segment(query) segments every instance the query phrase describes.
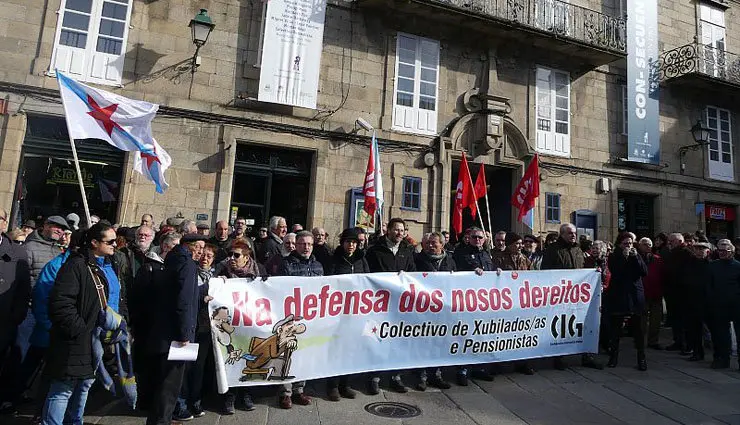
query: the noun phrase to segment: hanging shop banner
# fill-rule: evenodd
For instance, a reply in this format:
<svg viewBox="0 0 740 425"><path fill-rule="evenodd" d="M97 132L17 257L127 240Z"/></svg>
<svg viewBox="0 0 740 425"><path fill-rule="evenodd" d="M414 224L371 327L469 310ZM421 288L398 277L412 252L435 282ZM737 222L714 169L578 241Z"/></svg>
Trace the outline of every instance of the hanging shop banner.
<svg viewBox="0 0 740 425"><path fill-rule="evenodd" d="M498 276L492 271L479 276L472 272L448 273L383 273L321 277L271 277L267 281L211 278L209 294L214 298L209 304L219 389L222 393L234 386L266 385L372 371L395 370L495 362L573 354L597 351L600 297L600 273L590 269L573 270L505 272Z"/></svg>
<svg viewBox="0 0 740 425"><path fill-rule="evenodd" d="M627 22L627 59L628 151L628 160L638 162L653 164L660 164L659 94L658 65L659 52L658 47L658 35L657 4L656 0L627 0L627 14L629 18Z"/></svg>
<svg viewBox="0 0 740 425"><path fill-rule="evenodd" d="M316 107L326 7L326 0L271 0L265 3L267 8L265 18L258 101L268 102L315 109Z"/></svg>

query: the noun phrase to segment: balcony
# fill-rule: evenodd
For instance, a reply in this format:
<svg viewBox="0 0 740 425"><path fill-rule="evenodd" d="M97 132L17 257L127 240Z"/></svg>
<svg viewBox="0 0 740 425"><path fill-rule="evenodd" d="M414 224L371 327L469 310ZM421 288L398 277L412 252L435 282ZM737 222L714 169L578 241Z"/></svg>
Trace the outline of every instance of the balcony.
<svg viewBox="0 0 740 425"><path fill-rule="evenodd" d="M721 90L726 87L740 88L740 56L736 54L698 43L692 43L664 52L658 62L658 75L661 82L691 85L698 89L708 89Z"/></svg>
<svg viewBox="0 0 740 425"><path fill-rule="evenodd" d="M559 0L406 0L402 1L384 0L354 0L359 5L374 6L385 11L388 17L402 23L410 16L416 16L428 23L438 20L445 27L452 25L466 27L486 35L515 40L546 49L554 54L579 59L588 64L597 66L626 57L626 20Z"/></svg>

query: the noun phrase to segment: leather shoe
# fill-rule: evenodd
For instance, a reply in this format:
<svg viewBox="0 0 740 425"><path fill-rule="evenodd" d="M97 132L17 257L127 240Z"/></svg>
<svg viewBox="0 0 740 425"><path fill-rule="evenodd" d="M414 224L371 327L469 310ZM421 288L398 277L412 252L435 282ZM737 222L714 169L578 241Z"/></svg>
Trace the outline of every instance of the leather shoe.
<svg viewBox="0 0 740 425"><path fill-rule="evenodd" d="M456 382L457 380L457 385L466 387L469 384L468 379L467 373L459 372L457 374Z"/></svg>
<svg viewBox="0 0 740 425"><path fill-rule="evenodd" d="M394 391L400 393L407 393L408 389L400 379L391 379L390 384L390 388Z"/></svg>
<svg viewBox="0 0 740 425"><path fill-rule="evenodd" d="M380 391L379 386L379 382L375 380L372 380L367 382L367 391L369 395L375 395L379 394Z"/></svg>
<svg viewBox="0 0 740 425"><path fill-rule="evenodd" d="M428 384L431 386L441 389L450 389L451 385L446 381L440 377L434 376L428 380Z"/></svg>
<svg viewBox="0 0 740 425"><path fill-rule="evenodd" d="M427 381L425 380L421 380L416 386L416 388L417 390L422 392L426 391L427 387Z"/></svg>
<svg viewBox="0 0 740 425"><path fill-rule="evenodd" d="M351 388L347 386L340 386L339 388L339 392L340 394L343 398L354 399L356 398L356 391Z"/></svg>
<svg viewBox="0 0 740 425"><path fill-rule="evenodd" d="M333 401L340 401L341 398L338 387L331 387L327 392L327 396L328 400Z"/></svg>
<svg viewBox="0 0 740 425"><path fill-rule="evenodd" d="M596 360L593 356L582 357L582 366L585 367L594 369L598 370L602 370L604 369L604 365Z"/></svg>
<svg viewBox="0 0 740 425"><path fill-rule="evenodd" d="M285 409L290 409L292 408L292 404L291 397L289 396L280 396L279 400L279 404L280 408Z"/></svg>
<svg viewBox="0 0 740 425"><path fill-rule="evenodd" d="M293 403L304 406L312 404L311 403L311 398L307 396L303 393L298 393L300 394L293 394L291 398Z"/></svg>

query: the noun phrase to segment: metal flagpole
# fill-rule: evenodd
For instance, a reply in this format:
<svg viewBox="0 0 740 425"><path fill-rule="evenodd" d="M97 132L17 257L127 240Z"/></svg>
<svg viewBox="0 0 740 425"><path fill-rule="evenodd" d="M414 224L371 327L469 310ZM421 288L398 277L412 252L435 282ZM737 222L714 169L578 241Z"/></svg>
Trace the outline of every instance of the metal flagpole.
<svg viewBox="0 0 740 425"><path fill-rule="evenodd" d="M83 206L85 211L85 215L87 220L87 225L90 226L91 224L91 218L85 191L83 179L80 167L77 153L74 141L70 136L70 141L77 175L82 197ZM69 129L69 122L68 127Z"/></svg>

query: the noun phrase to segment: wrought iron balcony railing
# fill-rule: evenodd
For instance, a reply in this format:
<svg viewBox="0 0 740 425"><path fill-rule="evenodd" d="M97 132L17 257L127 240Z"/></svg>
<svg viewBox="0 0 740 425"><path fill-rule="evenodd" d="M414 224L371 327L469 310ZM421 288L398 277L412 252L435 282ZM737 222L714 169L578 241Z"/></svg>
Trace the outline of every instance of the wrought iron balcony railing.
<svg viewBox="0 0 740 425"><path fill-rule="evenodd" d="M560 0L425 0L431 3L443 4L513 24L521 25L536 29L555 36L574 40L603 49L626 53L626 19L611 16L586 8L570 4Z"/></svg>
<svg viewBox="0 0 740 425"><path fill-rule="evenodd" d="M658 61L659 79L663 81L691 74L699 74L732 84L740 86L740 56L714 47L696 43L692 43L664 52Z"/></svg>

